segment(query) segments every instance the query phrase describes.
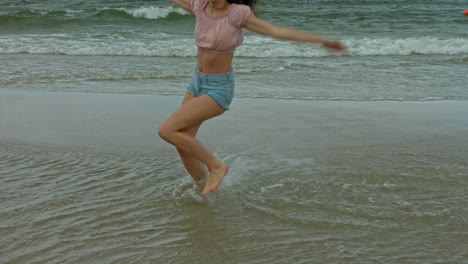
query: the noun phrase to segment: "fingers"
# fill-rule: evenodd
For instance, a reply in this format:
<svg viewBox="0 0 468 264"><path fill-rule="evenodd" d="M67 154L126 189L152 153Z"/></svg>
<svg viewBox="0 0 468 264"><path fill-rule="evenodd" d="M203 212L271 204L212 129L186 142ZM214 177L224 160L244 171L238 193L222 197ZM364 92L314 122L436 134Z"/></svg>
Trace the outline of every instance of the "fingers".
<svg viewBox="0 0 468 264"><path fill-rule="evenodd" d="M338 51L346 51L347 49L345 45L341 42L336 40L327 40L322 43L322 46L326 48L331 49Z"/></svg>

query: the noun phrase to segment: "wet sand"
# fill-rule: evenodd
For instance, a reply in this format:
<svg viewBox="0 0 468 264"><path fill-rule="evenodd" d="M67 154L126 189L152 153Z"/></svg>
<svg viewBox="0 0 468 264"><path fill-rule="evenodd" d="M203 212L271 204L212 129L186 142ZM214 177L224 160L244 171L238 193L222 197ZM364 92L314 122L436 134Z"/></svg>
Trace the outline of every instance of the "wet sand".
<svg viewBox="0 0 468 264"><path fill-rule="evenodd" d="M356 101L314 101L258 99L235 99L231 109L222 116L207 122L200 132L200 137L209 145L218 146L227 145L233 148L256 147L274 148L279 142L290 141L290 144L282 144L283 150L294 151L309 148L338 147L376 145L394 147L403 147L435 145L448 149L466 146L468 137L468 101L399 102L385 101L368 102ZM157 124L178 107L181 100L181 96L165 96L77 93L0 91L0 141L10 141L31 144L46 144L100 148L112 148L135 150L150 150L154 148L170 148L156 136Z"/></svg>

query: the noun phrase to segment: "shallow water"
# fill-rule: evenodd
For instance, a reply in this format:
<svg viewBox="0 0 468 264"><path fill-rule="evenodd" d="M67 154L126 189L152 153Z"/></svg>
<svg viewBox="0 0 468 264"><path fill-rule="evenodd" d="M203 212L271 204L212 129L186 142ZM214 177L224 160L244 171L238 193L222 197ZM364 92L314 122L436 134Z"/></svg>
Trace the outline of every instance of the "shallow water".
<svg viewBox="0 0 468 264"><path fill-rule="evenodd" d="M461 263L467 260L466 249L466 205L467 150L431 152L387 148L384 154L380 148L356 148L329 150L327 154L303 153L301 158L274 154L267 154L252 150L229 156L219 153L231 166L230 172L219 191L208 198L202 198L197 188L184 172L173 153L102 153L83 149L34 146L2 145L0 153L0 192L3 203L1 207L2 263L79 263L88 262L111 263L147 263L154 262L177 263L266 263Z"/></svg>
<svg viewBox="0 0 468 264"><path fill-rule="evenodd" d="M3 130L0 146L0 197L3 202L0 207L1 259L3 263L156 263L465 263L468 259L466 252L468 151L466 103L459 101L410 103L388 102L317 102L286 100L238 99L234 105L237 110L205 125L200 132L200 138L222 159L232 167L218 191L204 199L196 186L185 172L174 150L159 140L141 123L152 111L147 104L152 101L159 111L158 118L163 118L178 97L119 95L101 95L96 98L89 94L45 93L16 93L16 100L26 106L22 115L2 117L5 125L28 128L29 118L44 120L33 128L37 135L29 139L23 134L8 135L8 130ZM56 129L69 123L67 112L53 115L49 110L71 102L82 111L74 118L83 124L75 131ZM89 114L101 108L100 115L107 116L106 122L89 122ZM122 113L129 113L134 117L131 121ZM109 107L125 100L119 108Z"/></svg>

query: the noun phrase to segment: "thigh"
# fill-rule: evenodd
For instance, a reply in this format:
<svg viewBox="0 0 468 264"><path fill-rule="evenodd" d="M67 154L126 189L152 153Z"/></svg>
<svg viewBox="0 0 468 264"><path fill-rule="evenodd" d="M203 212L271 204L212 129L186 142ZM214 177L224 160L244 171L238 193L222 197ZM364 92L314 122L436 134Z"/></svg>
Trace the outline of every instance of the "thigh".
<svg viewBox="0 0 468 264"><path fill-rule="evenodd" d="M192 126L183 130L184 131L191 135L195 137L201 125L201 123L199 123ZM191 94L191 93L187 91L185 94L184 98L181 104L182 105L183 105L196 97Z"/></svg>
<svg viewBox="0 0 468 264"><path fill-rule="evenodd" d="M207 95L203 95L196 97L186 93L183 101L181 106L165 120L163 122L161 125L173 131L196 131L201 124L204 121L224 113L225 110L214 101L211 97Z"/></svg>

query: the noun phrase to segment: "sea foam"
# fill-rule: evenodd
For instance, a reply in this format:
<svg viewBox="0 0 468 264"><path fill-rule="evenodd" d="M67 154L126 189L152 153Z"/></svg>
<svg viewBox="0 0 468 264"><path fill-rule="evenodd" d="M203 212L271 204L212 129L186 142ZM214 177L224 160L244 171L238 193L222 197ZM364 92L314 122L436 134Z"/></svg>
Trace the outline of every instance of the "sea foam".
<svg viewBox="0 0 468 264"><path fill-rule="evenodd" d="M192 39L169 38L162 33L153 35L139 38L120 38L116 41L116 35L102 36L93 40L93 36L79 37L71 35L67 37L54 35L39 35L33 34L20 36L6 36L0 37L0 54L28 53L33 54L93 55L171 57L196 57L196 48ZM421 37L419 38L408 38L398 39L382 38L344 39L345 44L348 48L347 55L359 57L364 56L405 56L417 54L426 55L468 55L468 39L458 38L442 39L430 37ZM236 55L242 57L260 58L305 57L320 57L341 55L341 53L331 52L317 45L299 44L271 39L266 37L249 35L245 37L244 45L238 48ZM152 15L157 16L157 12Z"/></svg>
<svg viewBox="0 0 468 264"><path fill-rule="evenodd" d="M167 7L160 7L151 6L147 7L142 7L130 9L124 8L120 8L116 10L127 12L126 13L132 16L137 18L156 19L166 18L171 14L188 15L188 13L182 9L180 8L176 8L171 6Z"/></svg>

